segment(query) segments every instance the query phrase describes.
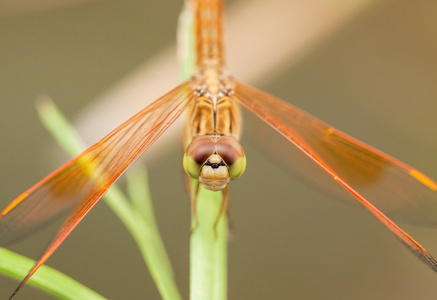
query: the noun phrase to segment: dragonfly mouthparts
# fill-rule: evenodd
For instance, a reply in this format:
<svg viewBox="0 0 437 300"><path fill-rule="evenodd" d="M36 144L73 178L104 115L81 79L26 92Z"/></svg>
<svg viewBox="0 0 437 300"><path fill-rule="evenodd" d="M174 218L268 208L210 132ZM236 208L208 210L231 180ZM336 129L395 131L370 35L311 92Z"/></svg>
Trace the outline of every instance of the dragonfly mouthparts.
<svg viewBox="0 0 437 300"><path fill-rule="evenodd" d="M221 166L223 166L227 167L226 163L225 163L222 159L220 163L213 162L215 163L210 162L209 158L208 161L203 165L206 165L212 167L214 169L216 169L220 167Z"/></svg>

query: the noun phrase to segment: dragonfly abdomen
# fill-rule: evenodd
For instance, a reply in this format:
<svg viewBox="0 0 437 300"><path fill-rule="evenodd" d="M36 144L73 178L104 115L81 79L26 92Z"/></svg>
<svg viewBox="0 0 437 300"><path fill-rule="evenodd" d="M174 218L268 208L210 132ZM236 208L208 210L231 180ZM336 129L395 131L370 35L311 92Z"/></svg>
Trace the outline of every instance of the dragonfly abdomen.
<svg viewBox="0 0 437 300"><path fill-rule="evenodd" d="M221 1L211 0L200 0L195 4L198 6L196 10L196 47L197 67L198 71L203 71L207 69L214 69L223 71L225 63L224 58L224 49L222 40L223 32L222 16L223 14Z"/></svg>

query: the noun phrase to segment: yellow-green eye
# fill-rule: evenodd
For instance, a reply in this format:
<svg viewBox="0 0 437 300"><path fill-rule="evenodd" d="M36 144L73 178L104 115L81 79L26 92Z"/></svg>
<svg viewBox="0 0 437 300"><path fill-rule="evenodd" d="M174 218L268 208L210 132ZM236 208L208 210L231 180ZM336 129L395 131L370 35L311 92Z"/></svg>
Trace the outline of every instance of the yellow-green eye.
<svg viewBox="0 0 437 300"><path fill-rule="evenodd" d="M243 149L239 143L233 138L228 136L224 136L217 140L216 144L216 148L217 154L221 157L228 167L229 171L230 179L233 180L241 176L244 172L246 165L246 160L245 155Z"/></svg>
<svg viewBox="0 0 437 300"><path fill-rule="evenodd" d="M197 163L195 160L186 154L184 154L183 161L183 167L185 171L190 177L194 179L198 179L202 165L202 164Z"/></svg>
<svg viewBox="0 0 437 300"><path fill-rule="evenodd" d="M232 180L239 178L244 172L246 167L246 158L243 152L243 157L242 157L232 164L230 165L228 165L230 178Z"/></svg>
<svg viewBox="0 0 437 300"><path fill-rule="evenodd" d="M206 162L209 157L214 153L215 147L215 141L209 136L197 136L188 146L185 153L183 160L183 166L186 173L191 177L195 179L198 179L202 165Z"/></svg>

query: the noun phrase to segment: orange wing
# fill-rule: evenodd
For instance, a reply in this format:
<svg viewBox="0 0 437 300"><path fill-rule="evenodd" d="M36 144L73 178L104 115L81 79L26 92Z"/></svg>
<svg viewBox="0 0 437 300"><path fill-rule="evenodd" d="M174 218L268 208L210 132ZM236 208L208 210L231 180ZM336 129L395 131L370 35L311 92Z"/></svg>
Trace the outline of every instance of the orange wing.
<svg viewBox="0 0 437 300"><path fill-rule="evenodd" d="M80 155L67 163L14 200L0 215L0 245L4 245L20 238L28 234L53 220L63 213L70 213L68 217L37 261L36 265L22 282L15 292L17 292L37 269L43 264L110 187L134 162L180 115L190 101L195 98L189 83L184 83L168 93L134 116Z"/></svg>
<svg viewBox="0 0 437 300"><path fill-rule="evenodd" d="M424 216L435 223L436 219L431 217L437 215L437 184L420 172L385 154L333 128L314 117L260 90L236 82L234 99L267 123L286 138L351 194L418 256L426 262L437 273L437 261L421 246L374 205L376 203L389 207L389 209L396 210L396 206L407 206L422 212Z"/></svg>

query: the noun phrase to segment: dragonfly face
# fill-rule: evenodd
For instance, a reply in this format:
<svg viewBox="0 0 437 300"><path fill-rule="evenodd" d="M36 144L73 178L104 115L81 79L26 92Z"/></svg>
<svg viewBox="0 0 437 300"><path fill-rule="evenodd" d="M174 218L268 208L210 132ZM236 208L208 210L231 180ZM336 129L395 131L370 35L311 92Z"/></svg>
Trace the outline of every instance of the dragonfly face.
<svg viewBox="0 0 437 300"><path fill-rule="evenodd" d="M183 165L186 172L189 176L199 181L207 189L216 191L224 189L229 182L241 176L245 170L246 160L243 149L239 143L232 137L215 134L211 135L204 135L194 138L187 148L183 161Z"/></svg>

